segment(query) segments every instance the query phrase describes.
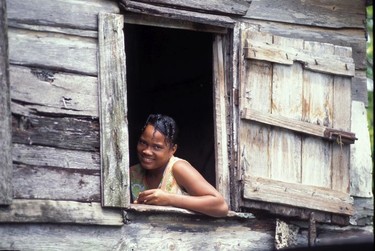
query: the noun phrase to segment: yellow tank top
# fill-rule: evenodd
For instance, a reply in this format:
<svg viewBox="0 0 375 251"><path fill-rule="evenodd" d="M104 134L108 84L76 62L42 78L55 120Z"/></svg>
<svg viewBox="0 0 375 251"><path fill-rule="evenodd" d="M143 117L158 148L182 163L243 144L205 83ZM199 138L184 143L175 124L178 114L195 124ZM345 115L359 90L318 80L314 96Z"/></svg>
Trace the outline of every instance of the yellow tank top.
<svg viewBox="0 0 375 251"><path fill-rule="evenodd" d="M173 175L173 167L175 163L179 160L187 161L176 157L172 156L169 161L164 171L163 176L158 188L164 191L175 194L187 194L179 185L175 179ZM149 189L146 182L145 175L145 170L138 164L130 167L130 177L131 189L132 201L137 199L140 192L144 191Z"/></svg>

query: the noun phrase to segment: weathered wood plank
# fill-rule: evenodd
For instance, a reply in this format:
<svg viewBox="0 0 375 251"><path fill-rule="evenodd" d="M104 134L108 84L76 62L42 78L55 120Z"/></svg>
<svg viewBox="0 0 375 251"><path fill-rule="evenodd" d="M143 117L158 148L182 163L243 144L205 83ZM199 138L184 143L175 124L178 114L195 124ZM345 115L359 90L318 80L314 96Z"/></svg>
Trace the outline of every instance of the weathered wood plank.
<svg viewBox="0 0 375 251"><path fill-rule="evenodd" d="M211 25L205 24L196 25L198 24L192 22L181 20L172 19L165 17L154 16L142 14L132 13L126 13L125 18L125 23L132 24L152 26L180 29L198 31L214 33L225 34L228 32L228 28Z"/></svg>
<svg viewBox="0 0 375 251"><path fill-rule="evenodd" d="M93 170L100 171L100 159L99 152L90 152L73 150L69 150L50 147L29 145L17 144L13 144L12 153L14 163L34 166L55 167L71 169Z"/></svg>
<svg viewBox="0 0 375 251"><path fill-rule="evenodd" d="M324 1L306 0L285 0L281 1L267 0L253 0L245 17L251 19L265 20L267 21L287 23L314 26L333 28L357 28L364 29L363 20L365 20L365 0L354 1L348 0L343 0L339 1L333 0Z"/></svg>
<svg viewBox="0 0 375 251"><path fill-rule="evenodd" d="M59 34L54 34L46 32L29 31L10 28L9 31L9 60L10 64L14 64L34 67L38 68L38 67L52 70L78 73L95 76L97 75L97 40L93 38L88 38Z"/></svg>
<svg viewBox="0 0 375 251"><path fill-rule="evenodd" d="M8 6L8 17L11 23L35 25L41 26L60 27L76 29L97 31L98 24L97 23L97 16L99 12L118 13L120 12L117 1L97 0L92 0L88 1L84 0L56 0L52 1L46 0L30 0L26 1L18 0L7 0Z"/></svg>
<svg viewBox="0 0 375 251"><path fill-rule="evenodd" d="M229 168L224 167L229 167L228 158L227 131L226 100L223 98L227 92L226 89L226 77L224 64L225 60L224 56L225 54L223 43L223 37L219 35L216 35L213 44L213 59L214 99L214 122L216 126L214 126L216 142L215 147L215 161L216 187L220 193L221 193L229 205L230 201L230 183Z"/></svg>
<svg viewBox="0 0 375 251"><path fill-rule="evenodd" d="M271 33L271 34L285 37L302 39L306 41L312 41L332 44L344 46L352 48L353 54L352 56L355 63L356 70L365 70L367 66L366 61L366 40L365 31L363 29L329 29L317 27L305 26L298 26L298 29L294 24L269 22L260 20L247 20L249 26L252 26L254 30L262 32Z"/></svg>
<svg viewBox="0 0 375 251"><path fill-rule="evenodd" d="M73 201L36 200L31 200L15 199L10 207L4 208L0 208L0 222L5 223L70 223L75 224L96 225L119 226L123 225L123 219L121 210L105 209L101 207L100 203L84 203Z"/></svg>
<svg viewBox="0 0 375 251"><path fill-rule="evenodd" d="M271 113L277 115L292 119L300 120L302 116L303 74L303 67L299 64L295 62L292 66L287 66L280 64L273 64L272 79L272 96L268 98L271 99ZM299 183L301 182L301 157L302 153L301 142L301 136L291 131L278 128L272 128L270 135L269 147L270 151L269 155L271 167L270 177L276 180ZM303 49L303 40L273 36L273 41L274 45L284 49L293 48L297 50Z"/></svg>
<svg viewBox="0 0 375 251"><path fill-rule="evenodd" d="M20 103L24 105L23 115L27 109L27 113L41 113L64 114L82 116L98 117L98 105L97 78L95 77L73 74L61 73L45 69L39 69L15 66L11 64L10 69L11 97L13 102L12 107L17 105L13 103ZM17 109L12 110L13 114L17 114ZM43 90L43 95L39 95L41 90Z"/></svg>
<svg viewBox="0 0 375 251"><path fill-rule="evenodd" d="M12 140L11 129L10 94L9 68L8 59L9 54L8 47L7 20L7 6L5 1L0 0L0 150L0 205L6 205L12 203L12 175L11 144Z"/></svg>
<svg viewBox="0 0 375 251"><path fill-rule="evenodd" d="M281 48L276 44L270 44L258 41L254 41L249 39L247 42L246 58L248 58L260 60L264 60L276 63L288 65L293 65L294 62L300 62L304 68L313 71L324 73L330 73L339 75L350 76L355 76L355 66L353 62L352 58L340 57L335 57L333 56L327 57L323 54L313 54L308 51L304 49L285 48Z"/></svg>
<svg viewBox="0 0 375 251"><path fill-rule="evenodd" d="M21 199L42 199L65 200L70 200L86 202L100 202L100 172L97 170L81 170L57 167L35 166L30 166L18 164L14 164L13 171L13 182L14 198Z"/></svg>
<svg viewBox="0 0 375 251"><path fill-rule="evenodd" d="M108 14L99 14L99 67L100 123L100 147L101 159L102 181L102 202L103 206L124 207L130 204L129 173L129 155L128 136L127 113L126 65L125 59L124 36L123 29L124 19L122 15Z"/></svg>
<svg viewBox="0 0 375 251"><path fill-rule="evenodd" d="M310 186L302 184L290 183L256 177L247 176L244 180L244 198L267 202L271 202L298 207L313 209L321 211L330 212L339 214L350 215L354 213L353 205L353 200L348 194L326 188L314 186Z"/></svg>
<svg viewBox="0 0 375 251"><path fill-rule="evenodd" d="M93 151L99 151L99 123L97 119L89 120L65 117L65 118L37 116L13 116L12 121L12 131L13 143L25 144L28 145L40 145L61 148L74 150Z"/></svg>
<svg viewBox="0 0 375 251"><path fill-rule="evenodd" d="M203 2L199 0L156 0L138 0L141 2L170 7L175 8L187 9L192 10L197 10L198 12L221 13L219 14L239 15L241 16L245 15L250 5L247 1L241 0L207 0ZM130 0L120 0L125 4Z"/></svg>
<svg viewBox="0 0 375 251"><path fill-rule="evenodd" d="M373 176L374 178L373 160L371 156L371 146L368 128L367 111L362 102L357 101L353 101L351 105L351 111L352 115L351 122L351 128L358 136L358 142L355 144L350 146L350 194L355 196L369 198L373 197Z"/></svg>
<svg viewBox="0 0 375 251"><path fill-rule="evenodd" d="M304 84L303 89L303 107L302 120L314 124L331 128L333 127L333 107L336 105L333 101L333 76L330 74L322 74L305 70L303 77ZM303 168L302 175L302 180L304 184L320 186L333 189L332 184L333 180L332 179L332 144L319 138L313 137L306 137L302 139L303 156L302 161ZM322 54L328 57L334 54L334 46L330 44L324 44L316 42L305 42L304 49L314 54ZM348 84L347 88L350 88L350 82Z"/></svg>
<svg viewBox="0 0 375 251"><path fill-rule="evenodd" d="M356 75L352 80L351 96L352 100L357 101L359 101L365 104L365 107L368 107L368 98L367 81L366 72L365 70L359 71L356 71Z"/></svg>
<svg viewBox="0 0 375 251"><path fill-rule="evenodd" d="M150 15L155 16L165 17L169 19L174 19L192 22L205 24L222 27L228 28L232 28L236 21L229 17L217 15L209 14L203 14L201 13L165 7L156 6L139 2L127 1L124 7L126 10L131 12Z"/></svg>
<svg viewBox="0 0 375 251"><path fill-rule="evenodd" d="M282 116L271 114L265 114L256 110L250 109L245 108L241 113L241 118L244 119L253 120L262 123L287 129L306 134L323 138L329 140L336 140L336 137L333 137L329 134L330 130L339 134L341 134L342 140L345 143L353 144L356 139L354 133L331 129L324 126L314 124L307 122L290 119Z"/></svg>
<svg viewBox="0 0 375 251"><path fill-rule="evenodd" d="M49 32L59 34L64 34L83 37L93 38L97 38L97 31L87 30L80 30L72 28L53 27L49 26L32 25L28 24L18 23L17 21L9 20L8 26L12 28L37 31L42 32Z"/></svg>
<svg viewBox="0 0 375 251"><path fill-rule="evenodd" d="M268 151L269 147L269 140L270 128L261 124L243 120L240 115L239 133L239 162L241 167L245 173L261 177L270 177L270 160ZM243 60L243 56L241 59L240 92L240 109L248 109L252 108L267 114L271 112L271 102L270 98L272 90L272 64L266 61L250 60ZM242 27L241 32L241 50L240 55L243 55L246 39L252 39L256 40L260 39L264 41L272 42L272 36L261 33L251 32L246 27Z"/></svg>
<svg viewBox="0 0 375 251"><path fill-rule="evenodd" d="M332 126L335 128L339 128L345 130L350 130L351 122L351 107L352 103L351 96L351 87L352 79L350 78L339 76L334 76L333 87L333 100L334 104L332 108ZM351 181L350 176L350 146L341 144L340 139L332 145L332 189L348 193L350 192L350 185ZM353 52L346 47L335 46L334 53L340 55L344 55L351 56Z"/></svg>
<svg viewBox="0 0 375 251"><path fill-rule="evenodd" d="M273 243L275 226L274 219L266 219L262 220L254 219L208 219L204 217L166 213L155 213L149 214L133 212L128 212L130 223L121 227L113 226L94 226L71 224L5 224L0 229L0 236L5 237L0 240L0 249L34 250L32 249L45 250L65 250L116 250L230 250L236 251L245 250L263 251L274 249Z"/></svg>

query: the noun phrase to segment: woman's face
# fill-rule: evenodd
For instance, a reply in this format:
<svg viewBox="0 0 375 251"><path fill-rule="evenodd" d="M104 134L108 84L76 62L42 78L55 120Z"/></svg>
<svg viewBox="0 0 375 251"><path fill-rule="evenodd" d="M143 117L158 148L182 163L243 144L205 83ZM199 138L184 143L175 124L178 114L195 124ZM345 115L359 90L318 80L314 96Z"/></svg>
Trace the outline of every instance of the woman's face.
<svg viewBox="0 0 375 251"><path fill-rule="evenodd" d="M158 131L155 131L154 126L150 125L147 125L138 142L137 146L137 150L138 156L141 166L145 169L150 170L154 170L162 168L163 169L166 165L176 150L176 146L170 148L170 145L166 143L164 135Z"/></svg>

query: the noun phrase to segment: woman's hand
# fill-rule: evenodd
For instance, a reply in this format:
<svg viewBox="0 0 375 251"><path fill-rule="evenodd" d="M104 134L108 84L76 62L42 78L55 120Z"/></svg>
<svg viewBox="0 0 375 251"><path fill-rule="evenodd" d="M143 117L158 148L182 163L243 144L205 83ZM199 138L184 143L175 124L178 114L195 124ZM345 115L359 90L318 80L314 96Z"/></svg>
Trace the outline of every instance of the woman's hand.
<svg viewBox="0 0 375 251"><path fill-rule="evenodd" d="M169 194L170 196L170 194L160 189L149 189L151 190L147 190L140 193L137 200L133 203L140 204L144 204L155 205L166 206L170 205Z"/></svg>

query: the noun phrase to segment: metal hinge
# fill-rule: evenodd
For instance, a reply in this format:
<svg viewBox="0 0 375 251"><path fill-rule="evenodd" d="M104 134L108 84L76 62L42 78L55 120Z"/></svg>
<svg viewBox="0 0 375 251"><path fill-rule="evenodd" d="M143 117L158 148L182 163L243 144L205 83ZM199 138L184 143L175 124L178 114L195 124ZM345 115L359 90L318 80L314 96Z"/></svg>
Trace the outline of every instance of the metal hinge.
<svg viewBox="0 0 375 251"><path fill-rule="evenodd" d="M330 140L332 141L336 141L339 144L353 144L355 140L358 140L358 138L356 138L354 133L348 132L330 128L326 128L326 129L324 132L324 136Z"/></svg>

